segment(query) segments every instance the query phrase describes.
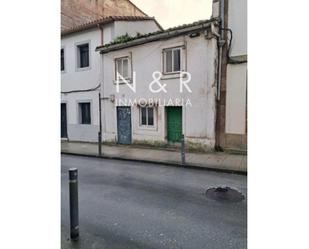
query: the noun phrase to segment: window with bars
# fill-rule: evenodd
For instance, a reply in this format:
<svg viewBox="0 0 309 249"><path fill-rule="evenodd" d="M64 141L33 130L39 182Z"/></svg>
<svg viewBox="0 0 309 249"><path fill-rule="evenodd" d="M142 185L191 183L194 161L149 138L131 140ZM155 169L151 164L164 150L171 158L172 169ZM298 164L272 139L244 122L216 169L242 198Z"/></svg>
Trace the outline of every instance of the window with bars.
<svg viewBox="0 0 309 249"><path fill-rule="evenodd" d="M115 59L115 64L116 72L115 79L117 79L117 73L119 73L122 77L126 79L130 78L131 74L130 76L129 57L122 57L124 58L119 58Z"/></svg>
<svg viewBox="0 0 309 249"><path fill-rule="evenodd" d="M154 126L154 108L152 107L141 107L140 110L140 125L143 126Z"/></svg>
<svg viewBox="0 0 309 249"><path fill-rule="evenodd" d="M89 67L89 45L87 42L86 44L82 44L77 46L77 56L78 60L77 64L78 68L84 68Z"/></svg>
<svg viewBox="0 0 309 249"><path fill-rule="evenodd" d="M166 49L163 51L164 59L164 73L176 73L181 71L181 48L177 47L179 48L174 48Z"/></svg>
<svg viewBox="0 0 309 249"><path fill-rule="evenodd" d="M61 49L61 71L64 71L65 70L64 55L64 49Z"/></svg>
<svg viewBox="0 0 309 249"><path fill-rule="evenodd" d="M80 124L91 124L91 104L88 102L84 102L86 103L79 103L80 122Z"/></svg>

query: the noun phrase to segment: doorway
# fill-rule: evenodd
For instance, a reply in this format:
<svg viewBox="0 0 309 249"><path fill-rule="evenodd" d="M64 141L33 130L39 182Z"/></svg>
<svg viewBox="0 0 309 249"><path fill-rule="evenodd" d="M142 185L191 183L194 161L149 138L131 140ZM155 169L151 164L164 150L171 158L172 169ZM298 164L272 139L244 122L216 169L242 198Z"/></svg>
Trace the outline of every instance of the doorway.
<svg viewBox="0 0 309 249"><path fill-rule="evenodd" d="M181 140L182 132L182 107L166 107L167 121L167 138L168 142L173 142L173 143L182 141Z"/></svg>
<svg viewBox="0 0 309 249"><path fill-rule="evenodd" d="M121 144L131 144L132 142L131 115L131 107L122 106L118 106L120 107L117 107L117 123L118 139L118 143Z"/></svg>
<svg viewBox="0 0 309 249"><path fill-rule="evenodd" d="M67 138L67 112L66 103L61 103L61 138Z"/></svg>

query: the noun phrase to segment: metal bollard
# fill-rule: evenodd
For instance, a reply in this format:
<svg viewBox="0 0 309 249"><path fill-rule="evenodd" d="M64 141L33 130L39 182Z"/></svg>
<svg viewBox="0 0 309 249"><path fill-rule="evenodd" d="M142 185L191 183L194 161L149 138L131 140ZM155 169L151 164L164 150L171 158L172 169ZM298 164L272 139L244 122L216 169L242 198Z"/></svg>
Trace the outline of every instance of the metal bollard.
<svg viewBox="0 0 309 249"><path fill-rule="evenodd" d="M101 132L98 132L98 153L100 157L102 154L102 137Z"/></svg>
<svg viewBox="0 0 309 249"><path fill-rule="evenodd" d="M182 165L185 165L185 142L184 135L182 135L181 138L181 157Z"/></svg>
<svg viewBox="0 0 309 249"><path fill-rule="evenodd" d="M70 196L69 195L70 202L70 236L72 240L78 240L79 236L79 222L78 203L78 171L76 168L73 168L69 169L69 188Z"/></svg>

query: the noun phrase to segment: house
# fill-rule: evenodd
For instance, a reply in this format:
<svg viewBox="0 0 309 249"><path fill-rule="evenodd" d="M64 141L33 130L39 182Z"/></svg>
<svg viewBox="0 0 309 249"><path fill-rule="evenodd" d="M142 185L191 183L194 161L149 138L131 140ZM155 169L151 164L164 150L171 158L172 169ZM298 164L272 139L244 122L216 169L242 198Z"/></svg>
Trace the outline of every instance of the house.
<svg viewBox="0 0 309 249"><path fill-rule="evenodd" d="M102 61L99 54L95 52L95 48L111 42L116 38L127 34L133 36L157 31L162 29L154 18L146 16L110 16L103 18L66 29L61 32L61 137L73 141L85 141L92 142L97 141L99 128L99 93L102 80Z"/></svg>
<svg viewBox="0 0 309 249"><path fill-rule="evenodd" d="M218 55L217 39L215 35L218 31L219 23L217 18L209 20L196 22L191 24L143 35L132 37L100 46L96 49L102 56L103 67L101 92L102 100L102 129L103 141L116 142L121 144L144 143L157 145L166 144L175 144L179 143L183 134L189 147L204 150L211 150L215 148L216 116L217 59Z"/></svg>
<svg viewBox="0 0 309 249"><path fill-rule="evenodd" d="M178 144L183 135L188 147L201 150L229 150L246 152L247 148L247 0L213 0L213 13L211 19L169 29L163 30L154 18L149 17L137 8L127 3L130 7L120 10L136 14L136 17L121 16L105 17L66 29L62 31L62 136L72 141L97 141L99 130L103 137L103 141L124 144L142 143L155 145ZM97 8L102 16L111 6L112 0L96 1L106 6ZM125 1L117 1L115 13L119 10L118 6ZM78 17L74 22L79 23ZM92 0L89 4L95 4Z"/></svg>
<svg viewBox="0 0 309 249"><path fill-rule="evenodd" d="M222 150L247 151L247 0L213 0L213 17L220 17L222 21L221 38L226 41L222 47L221 75L219 87L218 87L217 110L216 143L217 149Z"/></svg>

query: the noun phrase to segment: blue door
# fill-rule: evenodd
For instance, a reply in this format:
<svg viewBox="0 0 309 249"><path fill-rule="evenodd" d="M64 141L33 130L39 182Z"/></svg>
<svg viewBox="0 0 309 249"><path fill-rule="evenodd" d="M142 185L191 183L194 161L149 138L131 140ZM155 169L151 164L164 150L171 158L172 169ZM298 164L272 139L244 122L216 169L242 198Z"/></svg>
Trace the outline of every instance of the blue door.
<svg viewBox="0 0 309 249"><path fill-rule="evenodd" d="M118 139L118 143L121 144L131 144L132 139L131 126L131 107L117 107L117 121Z"/></svg>

